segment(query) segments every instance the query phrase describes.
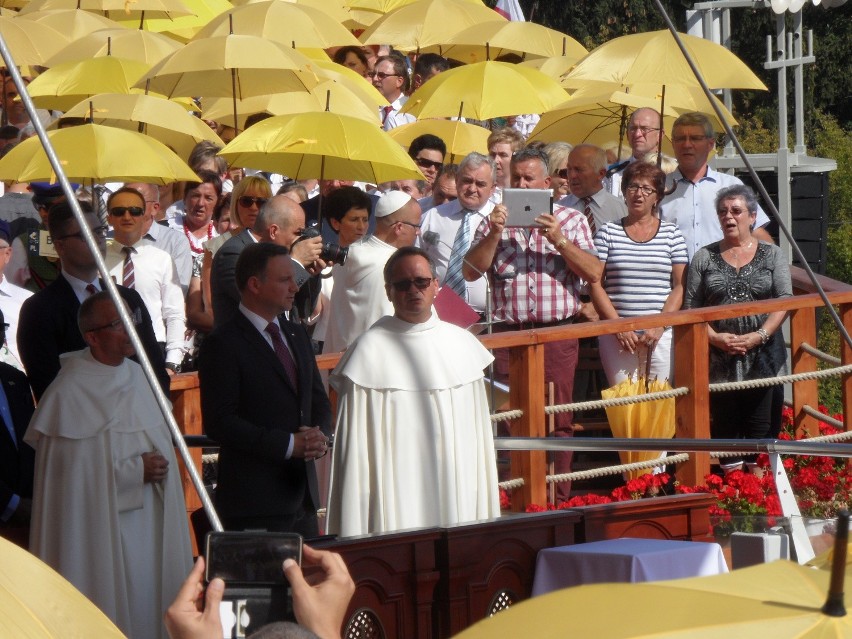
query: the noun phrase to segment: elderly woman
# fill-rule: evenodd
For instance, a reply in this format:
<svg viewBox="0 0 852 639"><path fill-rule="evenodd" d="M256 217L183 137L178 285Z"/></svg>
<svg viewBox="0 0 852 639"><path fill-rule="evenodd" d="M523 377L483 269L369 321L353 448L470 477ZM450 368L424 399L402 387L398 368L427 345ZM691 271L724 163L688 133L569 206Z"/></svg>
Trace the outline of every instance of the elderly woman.
<svg viewBox="0 0 852 639"><path fill-rule="evenodd" d="M636 162L629 165L623 174L622 187L628 215L617 222L608 222L599 231L595 239L596 250L604 268L602 281L591 285L590 296L601 319L643 316L678 310L682 304L685 275L688 258L685 242L677 226L660 220L656 213L665 188L665 174L653 164ZM648 353L651 353L650 375L662 380L671 378L672 328L659 327L642 332L628 331L599 337L600 357L610 385L646 372Z"/></svg>
<svg viewBox="0 0 852 639"><path fill-rule="evenodd" d="M786 257L778 246L756 239L752 235L757 213L757 202L753 191L745 185L736 185L720 190L714 203L724 238L697 251L688 272L684 306L690 308L731 304L791 296L792 290L789 268ZM777 376L786 366L786 352L780 328L786 316L784 310L771 313L717 320L709 324L710 360L709 374L711 382L730 382ZM710 409L712 418L711 437L716 438L739 439L758 439L768 436L772 419L773 387L717 393L710 395ZM744 461L752 465L755 455L729 459L722 469L728 471L739 469Z"/></svg>

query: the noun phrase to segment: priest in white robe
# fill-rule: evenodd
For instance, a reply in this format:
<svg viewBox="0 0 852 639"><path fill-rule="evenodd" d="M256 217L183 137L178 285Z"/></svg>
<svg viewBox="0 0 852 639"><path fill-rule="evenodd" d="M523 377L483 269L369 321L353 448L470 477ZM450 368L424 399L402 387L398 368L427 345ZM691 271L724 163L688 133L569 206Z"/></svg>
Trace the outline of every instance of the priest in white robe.
<svg viewBox="0 0 852 639"><path fill-rule="evenodd" d="M394 307L394 315L381 318L348 349L329 379L339 396L328 513L328 531L343 537L421 527L440 526L499 516L496 461L483 372L493 358L472 334L438 319L431 306L438 289L433 265L422 249L409 247L398 250L388 261L384 273L387 294Z"/></svg>
<svg viewBox="0 0 852 639"><path fill-rule="evenodd" d="M89 348L63 355L60 373L41 399L24 439L36 450L36 464L30 550L64 576L99 607L131 639L167 638L162 616L191 568L192 554L181 483L170 434L151 389L140 366L127 358L135 352L112 301L106 293L98 293L82 302L78 323Z"/></svg>

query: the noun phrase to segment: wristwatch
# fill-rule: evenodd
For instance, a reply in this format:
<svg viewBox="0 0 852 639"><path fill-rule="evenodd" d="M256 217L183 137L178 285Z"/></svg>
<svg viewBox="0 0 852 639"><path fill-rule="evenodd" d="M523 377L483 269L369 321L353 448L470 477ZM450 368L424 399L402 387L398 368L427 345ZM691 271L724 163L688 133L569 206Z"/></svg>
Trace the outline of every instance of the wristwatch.
<svg viewBox="0 0 852 639"><path fill-rule="evenodd" d="M166 368L171 370L175 372L176 373L180 373L181 371L181 366L182 365L168 362L165 365Z"/></svg>

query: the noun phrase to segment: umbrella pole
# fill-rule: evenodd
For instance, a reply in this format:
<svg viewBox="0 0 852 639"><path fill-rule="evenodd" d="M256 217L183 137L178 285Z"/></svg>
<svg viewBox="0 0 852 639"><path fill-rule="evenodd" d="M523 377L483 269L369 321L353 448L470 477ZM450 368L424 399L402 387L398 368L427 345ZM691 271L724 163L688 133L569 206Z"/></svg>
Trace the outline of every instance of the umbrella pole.
<svg viewBox="0 0 852 639"><path fill-rule="evenodd" d="M624 135L626 126L627 116L627 109L626 105L622 105L622 109L621 118L619 129L619 139L617 159L616 162L621 162L621 156L623 148Z"/></svg>
<svg viewBox="0 0 852 639"><path fill-rule="evenodd" d="M829 591L827 599L822 609L823 614L834 617L841 617L847 615L844 603L844 586L849 530L850 515L848 510L842 510L838 513L837 524L837 530L834 547Z"/></svg>
<svg viewBox="0 0 852 639"><path fill-rule="evenodd" d="M663 155L662 148L663 131L661 130L659 133L658 139L657 160L657 168L661 168L662 159ZM665 92L666 88L664 84L662 86L661 104L660 111L660 120L661 128L662 130L662 123L664 110L665 100Z"/></svg>

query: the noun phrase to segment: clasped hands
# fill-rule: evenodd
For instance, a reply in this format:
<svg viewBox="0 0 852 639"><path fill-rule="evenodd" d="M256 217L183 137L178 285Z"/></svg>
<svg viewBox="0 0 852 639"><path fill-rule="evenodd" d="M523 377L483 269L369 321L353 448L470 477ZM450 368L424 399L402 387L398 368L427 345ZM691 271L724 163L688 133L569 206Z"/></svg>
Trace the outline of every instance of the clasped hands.
<svg viewBox="0 0 852 639"><path fill-rule="evenodd" d="M664 327L657 327L640 332L632 331L627 331L616 333L616 338L622 350L630 353L634 353L641 343L650 349L656 346L660 339L664 331Z"/></svg>
<svg viewBox="0 0 852 639"><path fill-rule="evenodd" d="M734 355L743 355L753 348L759 346L763 343L759 333L749 333L741 335L730 333L717 333L710 337L710 343L715 347L727 353Z"/></svg>
<svg viewBox="0 0 852 639"><path fill-rule="evenodd" d="M312 427L302 426L294 436L294 447L292 456L295 458L303 458L309 460L321 458L328 452L328 439L317 426Z"/></svg>

